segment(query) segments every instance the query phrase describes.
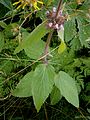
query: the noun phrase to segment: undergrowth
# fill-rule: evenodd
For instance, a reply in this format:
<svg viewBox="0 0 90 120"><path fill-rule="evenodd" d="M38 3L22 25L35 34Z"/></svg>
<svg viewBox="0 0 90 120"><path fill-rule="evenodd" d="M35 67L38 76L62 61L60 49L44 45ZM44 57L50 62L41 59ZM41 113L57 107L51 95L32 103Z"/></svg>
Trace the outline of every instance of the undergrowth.
<svg viewBox="0 0 90 120"><path fill-rule="evenodd" d="M13 4L16 0L1 0L0 5L2 14L0 16L0 120L90 120L90 80L89 82L90 76L90 8L90 4L89 0L64 0L62 5L63 13L67 16L67 20L63 21L64 33L62 32L64 39L64 45L60 46L62 43L62 35L58 37L58 30L55 29L51 37L51 41L48 46L48 52L44 49L48 39L48 35L50 32L48 26L45 34L40 37L41 41L35 43L31 46L27 43L22 41L29 40L33 36L28 37L29 39L25 39L32 34L34 29L35 31L36 29L34 36L38 33L37 26L41 24L43 28L43 22L47 19L51 20L45 14L47 10L52 11L52 8L58 6L58 0L52 0L54 1L47 0L43 1L44 5L39 5L40 9L36 9L32 2L32 7L27 5L23 10L22 8L18 9ZM62 96L58 96L60 95L57 83L53 84L53 89L40 105L40 108L38 107L33 95L29 95L20 91L20 93L16 90L14 94L13 92L17 87L21 80L23 80L24 76L33 71L33 72L39 68L37 67L43 64L53 66L56 74L63 71L75 80L76 87L79 95L79 107L73 106L73 103L68 103L66 98L62 93ZM52 93L54 86L58 93ZM37 40L40 36L39 35L35 37ZM41 32L44 31L42 27ZM69 91L66 89L65 87L65 91ZM49 69L53 70L50 67ZM37 84L36 88L39 85ZM46 75L49 73L45 73ZM20 96L26 96L25 97Z"/></svg>

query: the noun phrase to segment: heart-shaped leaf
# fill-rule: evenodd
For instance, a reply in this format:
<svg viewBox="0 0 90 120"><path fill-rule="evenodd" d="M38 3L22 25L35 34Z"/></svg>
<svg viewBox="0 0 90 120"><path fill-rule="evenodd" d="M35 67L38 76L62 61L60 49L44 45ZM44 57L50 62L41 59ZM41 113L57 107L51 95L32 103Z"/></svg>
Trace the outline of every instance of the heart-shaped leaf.
<svg viewBox="0 0 90 120"><path fill-rule="evenodd" d="M20 80L21 81L17 84L16 88L12 93L13 96L20 97L28 97L32 96L31 88L31 84L33 79L33 71L28 73Z"/></svg>
<svg viewBox="0 0 90 120"><path fill-rule="evenodd" d="M55 74L54 69L52 66L44 64L39 64L41 65L38 65L34 73L34 75L32 85L32 93L35 106L37 110L38 111L39 111L42 105L47 98L51 92L53 87L54 82L54 78Z"/></svg>
<svg viewBox="0 0 90 120"><path fill-rule="evenodd" d="M68 76L70 75L62 71L60 71L59 74L57 74L54 81L55 81L55 84L57 87L61 92L62 96L64 96L68 102L75 106L75 107L79 107L79 102L78 93L75 81L72 77Z"/></svg>

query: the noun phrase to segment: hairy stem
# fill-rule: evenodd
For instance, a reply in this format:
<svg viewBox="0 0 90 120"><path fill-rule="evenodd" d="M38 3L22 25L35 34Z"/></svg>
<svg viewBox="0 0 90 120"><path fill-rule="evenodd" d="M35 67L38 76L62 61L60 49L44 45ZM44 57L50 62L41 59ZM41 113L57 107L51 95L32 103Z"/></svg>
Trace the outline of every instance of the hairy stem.
<svg viewBox="0 0 90 120"><path fill-rule="evenodd" d="M61 8L62 0L60 0L58 6L56 14L56 19L58 15Z"/></svg>
<svg viewBox="0 0 90 120"><path fill-rule="evenodd" d="M44 53L44 55L46 55L44 59L43 60L44 63L47 64L48 64L47 55L48 57L49 47L50 43L52 36L52 35L54 31L53 29L48 35L45 48ZM56 14L55 18L57 18L59 13L61 9L62 0L60 0L58 5Z"/></svg>
<svg viewBox="0 0 90 120"><path fill-rule="evenodd" d="M53 31L51 31L48 35L45 48L44 53L44 55L46 55L44 59L44 63L47 64L48 62L47 57L48 55L50 42L52 37Z"/></svg>

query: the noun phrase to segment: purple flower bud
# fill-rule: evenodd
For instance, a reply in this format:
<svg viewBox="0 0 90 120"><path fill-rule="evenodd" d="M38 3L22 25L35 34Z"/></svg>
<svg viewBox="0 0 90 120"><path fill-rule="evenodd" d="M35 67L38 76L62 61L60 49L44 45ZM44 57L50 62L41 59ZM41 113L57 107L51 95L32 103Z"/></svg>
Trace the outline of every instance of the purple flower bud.
<svg viewBox="0 0 90 120"><path fill-rule="evenodd" d="M59 29L59 25L57 24L53 27L55 27L55 29Z"/></svg>
<svg viewBox="0 0 90 120"><path fill-rule="evenodd" d="M59 15L62 16L62 10L60 10Z"/></svg>
<svg viewBox="0 0 90 120"><path fill-rule="evenodd" d="M52 27L53 23L48 23L48 26L51 27Z"/></svg>
<svg viewBox="0 0 90 120"><path fill-rule="evenodd" d="M64 27L62 23L60 26L60 29L64 30Z"/></svg>
<svg viewBox="0 0 90 120"><path fill-rule="evenodd" d="M53 12L56 12L57 11L56 7L53 7Z"/></svg>
<svg viewBox="0 0 90 120"><path fill-rule="evenodd" d="M48 11L46 11L46 15L47 15L51 12Z"/></svg>

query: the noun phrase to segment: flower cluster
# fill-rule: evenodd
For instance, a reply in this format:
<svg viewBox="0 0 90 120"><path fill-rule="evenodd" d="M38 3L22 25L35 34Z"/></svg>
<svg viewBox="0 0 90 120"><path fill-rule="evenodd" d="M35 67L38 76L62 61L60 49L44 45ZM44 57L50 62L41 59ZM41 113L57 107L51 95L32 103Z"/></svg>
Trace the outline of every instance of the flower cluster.
<svg viewBox="0 0 90 120"><path fill-rule="evenodd" d="M61 9L57 15L57 10L54 6L52 10L53 11L47 11L46 14L48 19L48 23L47 26L52 29L57 29L58 30L62 28L65 20L66 20L66 16L64 15L63 17L62 12L62 11Z"/></svg>
<svg viewBox="0 0 90 120"><path fill-rule="evenodd" d="M19 0L19 1L14 3L13 5L18 5L17 9L22 8L24 9L27 5L28 6L32 7L33 6L35 10L40 10L39 6L38 8L38 4L44 5L43 4L43 2L38 0Z"/></svg>

